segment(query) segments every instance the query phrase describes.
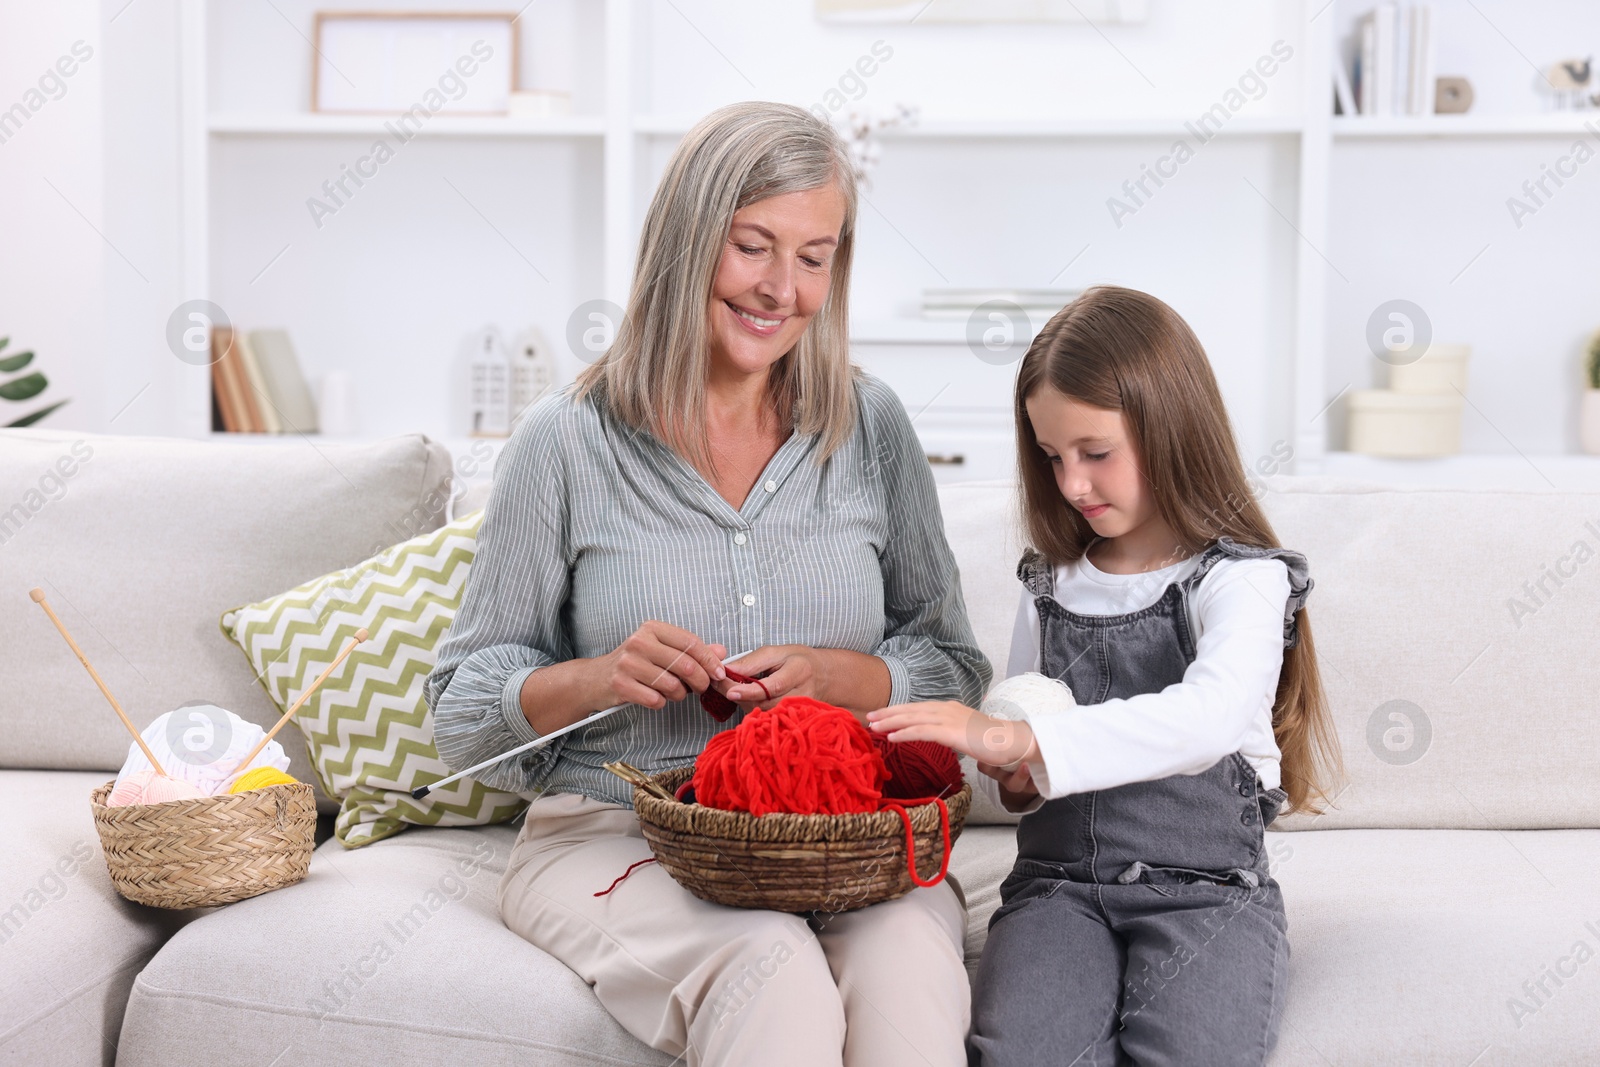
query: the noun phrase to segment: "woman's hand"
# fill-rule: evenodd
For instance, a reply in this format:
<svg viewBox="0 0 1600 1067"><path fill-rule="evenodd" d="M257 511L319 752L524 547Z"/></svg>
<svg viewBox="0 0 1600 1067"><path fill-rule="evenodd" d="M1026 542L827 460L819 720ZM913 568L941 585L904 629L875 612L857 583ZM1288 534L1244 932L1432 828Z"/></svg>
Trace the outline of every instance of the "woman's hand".
<svg viewBox="0 0 1600 1067"><path fill-rule="evenodd" d="M891 690L887 665L879 657L842 649L819 649L801 645L760 646L727 667L750 678L771 670L758 684L720 680L715 683L716 689L747 711L753 708L769 709L785 696L800 695L852 710L861 720L865 709L878 706Z"/></svg>
<svg viewBox="0 0 1600 1067"><path fill-rule="evenodd" d="M867 714L869 728L895 742L921 740L939 743L972 757L979 763L998 767L1016 763L1029 753L1033 738L1031 729L1026 722L995 718L953 700L893 705Z"/></svg>
<svg viewBox="0 0 1600 1067"><path fill-rule="evenodd" d="M667 702L686 698L690 691L701 693L727 675L720 661L729 654L724 646L704 643L694 633L657 620L647 620L612 652L589 661L595 686L602 694L595 703L597 707L631 703L654 709L664 707Z"/></svg>

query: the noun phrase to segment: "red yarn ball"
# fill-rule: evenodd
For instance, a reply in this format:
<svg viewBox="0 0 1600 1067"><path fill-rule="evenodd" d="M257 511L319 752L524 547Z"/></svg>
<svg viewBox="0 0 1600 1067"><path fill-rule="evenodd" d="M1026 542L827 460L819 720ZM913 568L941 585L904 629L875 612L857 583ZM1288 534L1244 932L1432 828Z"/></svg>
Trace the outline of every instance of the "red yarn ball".
<svg viewBox="0 0 1600 1067"><path fill-rule="evenodd" d="M950 797L962 788L964 777L956 753L947 746L929 741L895 742L876 734L874 739L888 769L889 776L883 787L883 796L894 799L920 799L934 797Z"/></svg>
<svg viewBox="0 0 1600 1067"><path fill-rule="evenodd" d="M807 814L839 814L877 811L888 770L871 734L849 711L806 697L789 695L768 710L752 710L735 729L715 734L699 757L693 779L696 802L706 806L761 815L776 812Z"/></svg>

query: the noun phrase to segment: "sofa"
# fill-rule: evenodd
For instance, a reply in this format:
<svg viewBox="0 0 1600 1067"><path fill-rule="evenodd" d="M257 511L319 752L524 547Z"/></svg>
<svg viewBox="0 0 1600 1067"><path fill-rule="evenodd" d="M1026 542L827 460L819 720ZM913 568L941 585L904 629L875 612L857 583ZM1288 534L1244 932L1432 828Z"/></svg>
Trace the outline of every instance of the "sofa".
<svg viewBox="0 0 1600 1067"><path fill-rule="evenodd" d="M500 924L495 895L518 825L414 829L351 851L329 836L336 803L319 792L319 844L303 882L223 907L173 913L127 902L111 889L87 797L120 766L129 741L99 691L27 592L39 585L136 724L202 699L269 726L277 712L216 623L223 610L283 591L481 506L486 486L460 484L444 446L416 434L360 445L295 440L238 442L104 436L34 428L0 431L0 653L0 801L6 813L0 885L0 1063L142 1067L349 1062L580 1065L670 1064L616 1025L577 976ZM1262 500L1284 544L1307 553L1316 585L1307 606L1347 768L1333 809L1278 819L1267 844L1288 904L1291 989L1272 1065L1580 1063L1600 1062L1600 657L1599 492L1396 489L1282 475L1261 483ZM942 484L939 495L975 633L999 673L1005 662L1018 593L1012 487L1003 483ZM982 805L955 846L951 868L969 902L968 967L973 968L1015 846L1007 814ZM298 733L281 732L296 778L315 782Z"/></svg>

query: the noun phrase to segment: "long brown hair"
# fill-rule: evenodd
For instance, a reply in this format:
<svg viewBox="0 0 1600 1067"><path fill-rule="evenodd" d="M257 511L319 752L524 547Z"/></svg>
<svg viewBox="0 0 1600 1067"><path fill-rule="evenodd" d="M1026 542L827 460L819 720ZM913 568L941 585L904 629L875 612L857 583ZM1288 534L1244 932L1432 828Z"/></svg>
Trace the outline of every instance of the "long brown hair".
<svg viewBox="0 0 1600 1067"><path fill-rule="evenodd" d="M1088 521L1062 497L1048 456L1039 447L1025 404L1030 396L1047 387L1085 404L1124 413L1136 461L1159 515L1179 539L1180 559L1199 552L1224 535L1245 546L1282 547L1247 480L1231 424L1207 356L1194 333L1176 312L1154 296L1124 288L1100 285L1085 292L1053 317L1035 338L1019 367L1014 402L1022 526L1031 542L1053 565L1080 560L1096 536ZM1273 710L1273 729L1281 755L1282 782L1289 798L1283 812L1321 813L1331 782L1343 776L1343 764L1319 671L1308 611L1298 612L1298 643L1286 650Z"/></svg>
<svg viewBox="0 0 1600 1067"><path fill-rule="evenodd" d="M849 438L857 419L854 385L862 370L851 362L848 344L848 301L857 206L856 182L846 146L834 128L798 106L749 100L719 108L696 124L674 150L645 216L627 309L613 342L601 359L576 375L576 400L597 389L624 423L649 432L697 466L717 468L710 453L705 404L709 341L707 305L735 212L746 205L781 194L835 185L846 203L843 224L832 258L829 295L792 349L774 363L768 377L768 399L779 425L819 437L814 458L819 465Z"/></svg>

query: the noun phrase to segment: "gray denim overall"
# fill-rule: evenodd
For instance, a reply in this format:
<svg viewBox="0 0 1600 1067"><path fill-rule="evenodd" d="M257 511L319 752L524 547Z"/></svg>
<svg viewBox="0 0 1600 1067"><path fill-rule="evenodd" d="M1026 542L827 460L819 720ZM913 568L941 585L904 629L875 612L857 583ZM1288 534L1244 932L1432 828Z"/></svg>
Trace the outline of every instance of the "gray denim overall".
<svg viewBox="0 0 1600 1067"><path fill-rule="evenodd" d="M970 1065L1263 1064L1276 1039L1286 989L1288 942L1281 892L1269 872L1263 832L1287 799L1283 789L1262 790L1254 768L1236 751L1199 774L1181 775L1051 799L1019 821L1017 864L1004 883L975 981ZM1069 611L1053 597L1053 567L1030 549L1017 568L1039 611L1041 672L1066 682L1081 706L1154 692L1181 681L1197 650L1187 605L1204 576L1224 558L1280 558L1289 569L1290 595L1284 609L1284 648L1298 642L1295 616L1313 587L1304 555L1288 550L1244 546L1225 536L1202 552L1196 567L1145 609L1118 615L1082 615Z"/></svg>

